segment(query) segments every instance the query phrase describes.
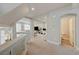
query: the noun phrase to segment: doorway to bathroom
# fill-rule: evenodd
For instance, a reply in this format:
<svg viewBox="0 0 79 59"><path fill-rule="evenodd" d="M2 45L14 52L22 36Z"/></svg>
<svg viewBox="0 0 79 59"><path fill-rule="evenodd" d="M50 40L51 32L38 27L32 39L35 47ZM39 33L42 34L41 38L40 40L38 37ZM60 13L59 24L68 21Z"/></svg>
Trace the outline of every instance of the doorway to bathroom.
<svg viewBox="0 0 79 59"><path fill-rule="evenodd" d="M70 48L75 47L75 25L76 15L70 14L66 15L65 15L61 17L61 35L60 33L61 39L61 44L63 47L67 47Z"/></svg>

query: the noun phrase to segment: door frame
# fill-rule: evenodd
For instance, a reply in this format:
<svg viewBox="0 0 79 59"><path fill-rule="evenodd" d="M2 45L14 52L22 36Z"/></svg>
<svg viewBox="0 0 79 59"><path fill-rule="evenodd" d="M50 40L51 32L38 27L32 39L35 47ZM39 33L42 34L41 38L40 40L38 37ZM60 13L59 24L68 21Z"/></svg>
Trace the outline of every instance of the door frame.
<svg viewBox="0 0 79 59"><path fill-rule="evenodd" d="M75 28L74 32L75 30L74 35L74 47L72 48L76 48L76 16L78 15L74 14L65 14L61 16L60 19L60 46L61 44L61 21L62 17L68 16L72 15L70 16L75 16L75 24L74 27L75 25L74 30Z"/></svg>

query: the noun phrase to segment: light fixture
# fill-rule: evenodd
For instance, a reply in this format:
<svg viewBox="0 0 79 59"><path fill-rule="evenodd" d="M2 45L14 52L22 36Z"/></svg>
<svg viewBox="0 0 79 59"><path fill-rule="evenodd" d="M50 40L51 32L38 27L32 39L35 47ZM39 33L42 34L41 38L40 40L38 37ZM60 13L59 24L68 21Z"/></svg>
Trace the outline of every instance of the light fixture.
<svg viewBox="0 0 79 59"><path fill-rule="evenodd" d="M34 9L36 8L32 8L32 11L36 10Z"/></svg>

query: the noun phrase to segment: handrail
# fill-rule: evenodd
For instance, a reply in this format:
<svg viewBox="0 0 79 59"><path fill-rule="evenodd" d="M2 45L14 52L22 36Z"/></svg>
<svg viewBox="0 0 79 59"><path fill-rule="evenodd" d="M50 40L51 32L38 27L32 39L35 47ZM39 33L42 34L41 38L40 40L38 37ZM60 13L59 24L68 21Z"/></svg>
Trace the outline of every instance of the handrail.
<svg viewBox="0 0 79 59"><path fill-rule="evenodd" d="M24 39L25 41L24 42L24 46L25 44L26 39L29 39L26 37L29 37L25 35L23 36L22 36L13 40L8 41L2 45L0 47L0 53L1 55L4 51L5 53L5 49L6 51L9 50L13 50L13 46L19 42L19 41ZM12 52L12 53L14 52L10 51L8 52Z"/></svg>

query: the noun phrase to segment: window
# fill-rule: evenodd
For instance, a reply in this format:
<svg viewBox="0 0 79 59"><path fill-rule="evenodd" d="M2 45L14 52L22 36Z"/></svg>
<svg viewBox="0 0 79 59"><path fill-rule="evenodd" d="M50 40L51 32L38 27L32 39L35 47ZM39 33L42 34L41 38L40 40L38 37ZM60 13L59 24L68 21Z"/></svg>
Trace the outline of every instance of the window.
<svg viewBox="0 0 79 59"><path fill-rule="evenodd" d="M6 39L5 32L3 29L0 34L1 34L1 44L4 44Z"/></svg>
<svg viewBox="0 0 79 59"><path fill-rule="evenodd" d="M29 24L17 23L16 26L16 32L24 32L28 30L30 30L30 25Z"/></svg>
<svg viewBox="0 0 79 59"><path fill-rule="evenodd" d="M23 19L18 21L16 24L16 31L17 35L16 33L17 37L19 37L23 35L27 35L27 31L31 30L30 29L30 23L29 19L23 18Z"/></svg>
<svg viewBox="0 0 79 59"><path fill-rule="evenodd" d="M12 39L12 35L11 37L12 33L12 32L10 28L8 27L3 27L1 28L0 26L0 45L4 44L5 43L9 40Z"/></svg>
<svg viewBox="0 0 79 59"><path fill-rule="evenodd" d="M30 25L28 24L24 24L24 28L25 32L26 30L30 30Z"/></svg>
<svg viewBox="0 0 79 59"><path fill-rule="evenodd" d="M17 23L16 26L16 32L21 32L21 23Z"/></svg>

